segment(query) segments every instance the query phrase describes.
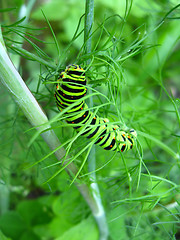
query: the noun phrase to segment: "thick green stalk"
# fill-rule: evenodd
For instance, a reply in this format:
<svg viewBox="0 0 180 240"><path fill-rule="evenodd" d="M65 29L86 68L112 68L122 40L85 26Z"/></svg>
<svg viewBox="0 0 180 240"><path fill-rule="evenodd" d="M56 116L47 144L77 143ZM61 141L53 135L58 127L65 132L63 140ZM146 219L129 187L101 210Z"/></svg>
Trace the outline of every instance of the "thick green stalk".
<svg viewBox="0 0 180 240"><path fill-rule="evenodd" d="M24 113L27 118L32 125L37 129L44 140L50 148L52 150L56 149L60 144L58 139L53 130L50 130L50 126L48 120L46 116L39 105L34 97L24 82L12 63L7 53L2 40L2 36L0 36L0 80L6 89L8 90ZM78 189L91 209L95 217L96 215L98 219L101 212L99 208L98 204L94 198L90 190L86 184L81 184L79 179L77 184L77 182L75 182ZM70 163L66 169L66 171L72 176L77 174L77 170L74 164ZM60 161L65 154L65 150L62 148L55 152L56 158Z"/></svg>
<svg viewBox="0 0 180 240"><path fill-rule="evenodd" d="M101 198L99 190L98 185L96 182L96 176L95 171L96 167L95 148L94 146L93 146L89 155L88 160L88 166L89 172L92 172L90 176L92 183L90 184L92 191L93 196L97 204L98 208L96 213L94 213L94 216L96 220L99 230L100 235L99 240L107 240L109 235L108 230L105 213L101 200ZM86 0L85 19L84 40L85 44L84 51L85 49L85 54L89 54L91 53L92 39L92 27L94 19L94 0ZM89 107L92 108L93 106L93 100L92 96L89 100ZM87 65L90 64L90 57L87 61ZM89 93L91 93L91 90L89 90Z"/></svg>
<svg viewBox="0 0 180 240"><path fill-rule="evenodd" d="M9 180L10 178L9 171L5 172L6 180L6 184L0 184L0 215L6 212L9 208L9 204L10 200L9 201L10 195L10 191L8 187ZM22 5L20 9L19 14L18 20L22 19L23 17L27 17L26 18L23 22L23 24L27 23L28 19L29 16L34 5L36 0L29 0L28 4L27 5L23 4ZM17 69L19 68L20 60L20 55L11 54L11 60L13 57L13 63L15 64ZM6 47L5 46L1 33L1 27L0 29L0 43L1 41L4 47ZM22 39L17 39L17 35L16 37L16 41L22 41ZM7 168L8 170L8 166L6 166Z"/></svg>

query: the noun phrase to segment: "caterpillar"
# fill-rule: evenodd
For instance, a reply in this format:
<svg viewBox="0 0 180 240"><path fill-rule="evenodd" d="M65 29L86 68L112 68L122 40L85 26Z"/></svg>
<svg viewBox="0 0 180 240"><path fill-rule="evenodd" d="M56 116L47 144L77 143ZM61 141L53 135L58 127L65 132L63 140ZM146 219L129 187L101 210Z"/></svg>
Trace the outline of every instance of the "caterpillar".
<svg viewBox="0 0 180 240"><path fill-rule="evenodd" d="M122 130L119 125L114 125L110 124L108 118L102 118L95 114L89 110L87 105L84 100L81 100L82 97L86 95L87 90L86 87L86 83L85 70L78 65L74 64L67 66L65 70L60 73L57 83L55 92L55 96L57 107L61 111L72 105L74 106L68 109L65 114L67 114L66 121L69 124L73 124L73 128L78 132L84 129L83 133L80 135L83 135L89 139L94 141L94 143L102 147L106 150L115 150L123 152L133 148L133 146L137 137L137 133L134 129L130 129L129 132Z"/></svg>

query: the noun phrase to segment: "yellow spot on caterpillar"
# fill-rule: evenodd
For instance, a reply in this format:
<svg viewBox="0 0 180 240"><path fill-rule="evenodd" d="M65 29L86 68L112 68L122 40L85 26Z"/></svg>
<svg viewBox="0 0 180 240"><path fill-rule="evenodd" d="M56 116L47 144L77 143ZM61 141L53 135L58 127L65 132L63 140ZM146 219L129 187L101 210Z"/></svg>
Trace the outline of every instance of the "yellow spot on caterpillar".
<svg viewBox="0 0 180 240"><path fill-rule="evenodd" d="M74 124L74 121L71 123Z"/></svg>
<svg viewBox="0 0 180 240"><path fill-rule="evenodd" d="M83 117L86 117L86 115L83 115Z"/></svg>
<svg viewBox="0 0 180 240"><path fill-rule="evenodd" d="M64 96L65 96L64 92L63 95Z"/></svg>
<svg viewBox="0 0 180 240"><path fill-rule="evenodd" d="M112 145L109 146L112 148Z"/></svg>

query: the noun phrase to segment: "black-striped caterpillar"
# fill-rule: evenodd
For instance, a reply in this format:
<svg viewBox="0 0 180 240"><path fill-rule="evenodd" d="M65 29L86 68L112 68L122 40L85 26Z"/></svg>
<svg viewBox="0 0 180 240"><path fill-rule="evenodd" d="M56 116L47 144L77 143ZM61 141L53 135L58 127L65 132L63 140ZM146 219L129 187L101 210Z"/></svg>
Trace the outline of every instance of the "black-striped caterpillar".
<svg viewBox="0 0 180 240"><path fill-rule="evenodd" d="M65 70L61 72L58 81L56 88L55 95L57 106L60 111L72 105L73 103L73 107L66 111L67 117L66 119L67 123L75 125L74 128L79 132L84 129L82 134L88 138L94 140L94 143L102 147L106 150L115 150L123 152L132 149L135 140L137 136L137 132L133 129L129 130L129 133L123 130L117 125L108 124L109 120L105 118L100 117L89 110L87 105L84 100L80 101L80 99L87 93L86 85L85 70L78 65L69 65Z"/></svg>

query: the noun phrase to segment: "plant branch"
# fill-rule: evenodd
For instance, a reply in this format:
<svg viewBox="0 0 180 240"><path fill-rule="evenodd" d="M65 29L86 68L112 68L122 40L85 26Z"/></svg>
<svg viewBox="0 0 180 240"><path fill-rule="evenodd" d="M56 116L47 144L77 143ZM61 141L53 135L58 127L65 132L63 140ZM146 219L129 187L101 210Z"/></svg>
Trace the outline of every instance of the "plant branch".
<svg viewBox="0 0 180 240"><path fill-rule="evenodd" d="M10 93L19 106L22 110L29 121L39 132L51 150L57 149L60 145L59 141L53 130L50 130L51 126L50 126L47 118L36 100L24 82L12 63L2 43L2 39L0 36L0 80L4 86ZM91 209L94 216L101 217L101 210L96 202L93 197L90 190L87 185L83 183L81 183L79 179L75 183L78 189ZM73 163L69 163L69 164L66 168L66 170L70 176L76 175L77 171L76 167ZM61 148L54 153L56 157L60 162L65 153L65 149Z"/></svg>
<svg viewBox="0 0 180 240"><path fill-rule="evenodd" d="M94 146L93 146L88 157L88 168L90 173L91 171L90 178L91 182L90 186L92 191L93 197L95 200L98 207L98 211L99 213L98 215L94 215L95 219L96 219L99 230L100 235L99 240L105 240L107 239L109 234L108 232L108 228L106 220L105 212L103 207L99 190L98 185L96 182L96 176L95 171L96 167L95 148ZM92 27L94 19L94 0L86 0L85 19L84 40L85 44L84 48L85 52L87 55L91 53L92 41ZM91 96L89 99L89 107L92 108L93 106L93 99ZM91 60L88 57L87 64L88 65L89 65ZM88 93L92 94L91 90L89 90L90 92Z"/></svg>
<svg viewBox="0 0 180 240"><path fill-rule="evenodd" d="M85 49L85 53L91 53L91 48L92 38L91 33L92 35L92 28L94 17L94 0L86 0L85 18L85 28L84 35ZM90 59L89 58L87 64L91 63L90 62Z"/></svg>

